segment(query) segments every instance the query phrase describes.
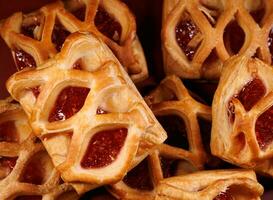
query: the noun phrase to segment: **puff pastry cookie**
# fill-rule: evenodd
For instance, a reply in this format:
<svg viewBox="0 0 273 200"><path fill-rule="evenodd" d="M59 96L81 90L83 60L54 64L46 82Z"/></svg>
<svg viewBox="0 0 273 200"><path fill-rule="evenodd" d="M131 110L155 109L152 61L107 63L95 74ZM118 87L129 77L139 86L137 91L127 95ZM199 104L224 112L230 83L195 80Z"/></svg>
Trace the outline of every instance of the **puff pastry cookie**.
<svg viewBox="0 0 273 200"><path fill-rule="evenodd" d="M136 23L133 15L125 4L118 0L68 0L63 2L60 1L47 5L36 11L28 14L16 13L4 21L0 29L1 35L11 49L16 65L19 70L25 67L34 67L44 63L50 58L60 51L65 39L72 33L78 31L86 31L91 32L102 39L108 45L136 83L143 80L149 75L143 51L140 43L136 35Z"/></svg>
<svg viewBox="0 0 273 200"><path fill-rule="evenodd" d="M254 168L268 174L273 175L273 162L272 158L273 154L273 133L272 128L273 120L273 71L272 67L257 59L248 58L240 56L236 56L228 61L225 66L217 89L214 98L212 109L212 114L213 118L212 125L211 148L213 154L227 161L240 166L250 168Z"/></svg>
<svg viewBox="0 0 273 200"><path fill-rule="evenodd" d="M129 169L135 166L149 154L157 144L161 144L167 137L165 131L157 121L152 112L146 104L123 68L105 44L95 36L88 33L73 33L65 42L61 52L43 65L33 69L26 69L15 74L8 80L7 85L8 90L16 100L18 100L26 111L35 134L42 140L55 165L66 182L83 182L93 184L97 186L115 182L123 178Z"/></svg>
<svg viewBox="0 0 273 200"><path fill-rule="evenodd" d="M272 29L273 15L272 9L273 1L271 0L266 1L260 0L231 0L227 1L219 0L165 0L163 10L162 46L164 57L165 70L167 74L175 74L183 78L201 78L214 79L219 78L222 68L223 62L233 55L238 53L250 57L255 56L270 64L272 63L273 47L273 33Z"/></svg>
<svg viewBox="0 0 273 200"><path fill-rule="evenodd" d="M12 199L17 200L30 200L28 199L37 200L55 199L62 200L75 200L79 198L77 194L69 184L65 183L61 183L60 175L54 167L51 160L40 141L32 134L32 130L28 124L27 117L18 104L11 103L11 99L6 100L0 100L0 196L1 200L8 200Z"/></svg>
<svg viewBox="0 0 273 200"><path fill-rule="evenodd" d="M246 200L259 200L263 192L263 187L257 182L255 173L251 170L247 171L241 170L217 170L213 171L203 171L183 176L174 177L162 180L157 188L157 193L156 200L195 200L199 199L206 200L231 200L235 199Z"/></svg>
<svg viewBox="0 0 273 200"><path fill-rule="evenodd" d="M150 107L167 132L168 136L167 140L148 156L149 157L129 172L128 172L123 181L109 187L108 190L121 199L145 199L149 200L155 198L155 192L157 186L161 180L170 177L190 173L197 170L203 169L208 157L203 146L201 136L201 132L198 121L200 116L210 124L211 116L211 111L210 107L202 104L192 98L179 78L175 76L169 76L163 80L157 88L147 96L144 98Z"/></svg>

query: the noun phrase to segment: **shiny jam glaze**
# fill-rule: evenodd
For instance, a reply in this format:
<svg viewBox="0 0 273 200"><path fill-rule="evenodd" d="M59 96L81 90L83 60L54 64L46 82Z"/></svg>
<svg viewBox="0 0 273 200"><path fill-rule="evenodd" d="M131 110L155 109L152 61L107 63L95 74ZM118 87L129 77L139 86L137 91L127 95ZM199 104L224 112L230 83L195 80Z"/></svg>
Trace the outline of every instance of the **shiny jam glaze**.
<svg viewBox="0 0 273 200"><path fill-rule="evenodd" d="M271 63L273 63L273 28L272 28L269 33L267 42L269 50L271 54L271 60L272 58Z"/></svg>
<svg viewBox="0 0 273 200"><path fill-rule="evenodd" d="M44 171L44 169L41 162L40 158L36 156L36 157L29 162L25 168L22 176L20 179L20 181L26 183L30 183L38 185L40 185L42 184L44 180L44 175L43 177Z"/></svg>
<svg viewBox="0 0 273 200"><path fill-rule="evenodd" d="M29 54L22 50L14 50L15 63L18 70L18 71L22 70L27 67L31 68L35 68L36 67L36 63L33 57Z"/></svg>
<svg viewBox="0 0 273 200"><path fill-rule="evenodd" d="M25 196L20 196L15 198L14 200L42 200L42 196L36 195L23 195Z"/></svg>
<svg viewBox="0 0 273 200"><path fill-rule="evenodd" d="M56 50L59 51L61 50L62 46L66 39L70 34L70 32L66 30L64 26L57 20L56 20L54 28L52 34L51 39L52 41L55 45Z"/></svg>
<svg viewBox="0 0 273 200"><path fill-rule="evenodd" d="M89 88L81 87L71 87L69 86L62 90L58 96L56 100L55 104L51 111L49 116L48 121L51 122L69 119L71 117L79 111L83 106L86 98L90 90Z"/></svg>
<svg viewBox="0 0 273 200"><path fill-rule="evenodd" d="M185 16L182 19L177 25L175 29L176 39L176 40L178 44L185 54L187 56L188 60L192 61L193 58L196 51L198 47L198 45L197 45L194 47L189 45L189 44L192 40L200 31L196 24L191 20L190 15L189 13L184 13Z"/></svg>
<svg viewBox="0 0 273 200"><path fill-rule="evenodd" d="M248 111L264 96L266 92L266 89L263 83L260 79L256 78L254 78L254 79L246 84L242 89L237 96L237 97L240 101L244 107L246 111Z"/></svg>
<svg viewBox="0 0 273 200"><path fill-rule="evenodd" d="M100 107L98 107L96 113L97 114L106 114L109 113Z"/></svg>
<svg viewBox="0 0 273 200"><path fill-rule="evenodd" d="M171 177L176 175L177 169L179 162L179 160L172 159L170 158L160 157L161 169L162 169L163 177L166 178Z"/></svg>
<svg viewBox="0 0 273 200"><path fill-rule="evenodd" d="M17 131L15 124L15 122L13 121L8 121L6 122L5 122L1 124L0 125L0 142L14 142L12 143L18 142L18 138Z"/></svg>
<svg viewBox="0 0 273 200"><path fill-rule="evenodd" d="M9 175L15 166L16 164L16 160L17 162L18 157L4 157L0 156L0 169L3 169L4 168L6 172L6 176L5 177L8 175ZM0 177L0 179L1 181L1 178L5 178L4 177Z"/></svg>
<svg viewBox="0 0 273 200"><path fill-rule="evenodd" d="M235 199L232 194L231 194L229 190L228 190L224 192L223 192L216 196L213 200L235 200Z"/></svg>
<svg viewBox="0 0 273 200"><path fill-rule="evenodd" d="M82 70L81 61L80 59L78 60L73 64L72 69Z"/></svg>
<svg viewBox="0 0 273 200"><path fill-rule="evenodd" d="M233 96L228 103L227 108L227 113L231 123L233 123L235 119L235 109L234 105L231 100L232 100L232 98L237 98L241 103L244 107L246 111L248 111L265 95L266 91L266 89L263 83L260 79L256 78L254 78L254 79L250 81L243 87L239 93Z"/></svg>
<svg viewBox="0 0 273 200"><path fill-rule="evenodd" d="M101 7L98 7L94 22L98 30L107 37L113 40L118 43L120 43L122 28L120 24L114 17L107 13L107 11Z"/></svg>
<svg viewBox="0 0 273 200"><path fill-rule="evenodd" d="M91 139L89 143L86 151L81 162L81 166L84 168L100 168L105 167L109 165L114 161L115 161L119 154L123 146L126 139L128 130L125 128L121 128L119 129L115 129L111 130L101 131L95 134Z"/></svg>
<svg viewBox="0 0 273 200"><path fill-rule="evenodd" d="M85 19L86 6L81 6L81 7L71 12L75 17L81 21L84 21Z"/></svg>
<svg viewBox="0 0 273 200"><path fill-rule="evenodd" d="M273 140L273 107L272 105L269 109L259 116L256 122L255 127L256 137L259 145L262 150L266 150L266 149L270 143L271 144Z"/></svg>
<svg viewBox="0 0 273 200"><path fill-rule="evenodd" d="M130 171L129 171L125 177L124 176L123 182L130 187L136 189L150 191L154 189L154 187L152 181L151 176L149 172L149 167L147 158L143 160L143 161Z"/></svg>
<svg viewBox="0 0 273 200"><path fill-rule="evenodd" d="M187 150L189 149L189 145L187 135L186 126L183 119L180 117L176 115L169 115L165 116L157 116L157 118L160 123L168 134L168 137L164 143L169 145Z"/></svg>
<svg viewBox="0 0 273 200"><path fill-rule="evenodd" d="M231 21L226 27L224 31L224 43L227 50L230 55L233 55L238 53L243 45L245 40L245 34L243 30L235 20L233 21Z"/></svg>

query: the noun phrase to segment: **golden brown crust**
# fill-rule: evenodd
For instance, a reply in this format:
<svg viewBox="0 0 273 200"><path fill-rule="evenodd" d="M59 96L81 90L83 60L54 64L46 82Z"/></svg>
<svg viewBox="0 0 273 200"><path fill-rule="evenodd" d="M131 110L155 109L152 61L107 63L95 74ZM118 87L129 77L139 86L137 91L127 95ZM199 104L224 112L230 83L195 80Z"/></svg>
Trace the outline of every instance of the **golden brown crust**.
<svg viewBox="0 0 273 200"><path fill-rule="evenodd" d="M187 128L187 136L190 147L189 150L173 146L169 144L160 144L157 149L150 154L148 161L149 169L154 189L150 191L141 190L132 188L122 181L108 187L109 191L114 195L122 199L155 199L156 189L160 181L164 179L163 164L161 159L169 159L173 161L178 161L176 172L170 176L176 176L190 173L194 171L203 169L205 162L207 162L207 156L203 147L199 125L197 120L197 116L201 116L205 119L211 121L211 110L209 106L206 106L198 102L192 98L179 78L175 76L170 76L165 78L155 90L145 97L145 100L152 110L155 116L160 116L177 115L184 119ZM179 133L171 133L174 134L181 134Z"/></svg>
<svg viewBox="0 0 273 200"><path fill-rule="evenodd" d="M153 115L123 68L105 44L95 36L88 33L73 33L66 41L61 51L55 58L50 60L43 65L35 69L27 69L17 73L10 78L7 83L8 89L12 96L18 100L29 115L30 122L36 135L40 137L53 160L54 164L61 173L64 180L70 182L80 182L91 183L96 186L121 180L128 170L136 165L147 156L151 150L166 139L166 134L164 130ZM123 128L127 128L128 132L124 145L115 161L111 164L103 168L96 168L86 169L80 166L81 161L86 151L89 140L97 132L101 130L119 128ZM53 106L59 93L68 86L91 88L82 109L69 119L62 121L48 122L49 113ZM36 99L30 88L36 87L38 85L40 94ZM80 60L82 70L73 69L73 64ZM97 110L100 107L109 112L105 114L96 114Z"/></svg>
<svg viewBox="0 0 273 200"><path fill-rule="evenodd" d="M263 187L257 182L255 173L250 170L216 170L212 171L203 171L183 176L166 179L161 181L157 189L157 193L156 200L166 199L171 200L190 200L197 199L212 200L220 194L227 192L233 196L233 198L238 199L246 200L251 199L259 200L263 192Z"/></svg>
<svg viewBox="0 0 273 200"><path fill-rule="evenodd" d="M257 56L268 64L272 63L270 51L268 47L268 36L272 27L273 15L270 11L272 8L272 1L252 1L234 0L230 1L212 0L183 0L179 1L175 0L165 0L163 10L162 46L164 58L165 73L170 74L175 74L183 78L203 78L214 79L219 78L222 70L222 63L234 54L230 52L230 41L224 38L225 29L232 20L236 20L242 29L245 35L244 43L238 53L248 57ZM188 59L176 41L175 30L178 23L182 20L185 13L189 13L191 19L200 30L201 33L196 35L192 40L196 40L201 41L195 54L192 61ZM259 12L263 9L263 17L260 22L256 22L250 12ZM207 58L211 55L213 60Z"/></svg>
<svg viewBox="0 0 273 200"><path fill-rule="evenodd" d="M240 56L235 56L226 63L217 89L214 98L212 109L213 122L212 127L211 148L213 154L227 161L242 167L253 168L268 174L272 175L272 142L269 143L266 149L262 149L257 138L255 127L258 117L273 105L273 87L272 83L273 73L273 69L258 59L250 59ZM241 101L236 96L248 84L257 78L262 84L265 89L265 92L251 108L247 110ZM253 94L247 101L251 101L255 96L254 92L250 90ZM259 92L264 89L261 89L256 95L259 95Z"/></svg>
<svg viewBox="0 0 273 200"><path fill-rule="evenodd" d="M147 66L141 45L136 35L136 23L133 15L125 4L117 0L84 0L78 1L74 0L70 0L63 3L60 1L44 6L39 10L29 14L25 15L21 13L16 13L4 21L0 29L1 35L13 52L17 49L23 50L24 51L32 56L36 62L36 66L42 64L57 53L55 46L53 43L52 38L54 26L58 23L71 33L78 31L90 32L101 38L111 49L128 72L135 83L141 81L148 77L148 73ZM121 32L120 42L118 43L102 34L96 27L94 20L98 7L100 7L104 9L120 23L122 29ZM22 34L21 27L36 24L38 23L33 32L34 39L28 36ZM71 13L82 6L86 6L84 22L77 18Z"/></svg>
<svg viewBox="0 0 273 200"><path fill-rule="evenodd" d="M64 183L60 183L60 176L56 169L54 168L50 158L46 152L43 146L32 133L32 131L27 121L27 117L18 104L11 103L11 98L0 101L0 125L9 122L15 123L18 141L0 141L0 193L1 199L6 200L21 196L26 196L37 195L43 197L45 196L53 200L65 195L69 193L69 200L77 200L79 197L69 184ZM28 178L26 182L22 177L29 177L24 173L31 173L27 169L29 162L40 166L32 166L34 170L38 168L44 170L40 171L44 174L38 174L39 178L44 178L41 184L34 183L36 179ZM10 162L15 162L17 163L5 165L5 159L13 159L17 157L17 160ZM8 167L13 166L9 171ZM39 159L39 163L35 163L33 161L37 162ZM34 182L29 181L34 179Z"/></svg>

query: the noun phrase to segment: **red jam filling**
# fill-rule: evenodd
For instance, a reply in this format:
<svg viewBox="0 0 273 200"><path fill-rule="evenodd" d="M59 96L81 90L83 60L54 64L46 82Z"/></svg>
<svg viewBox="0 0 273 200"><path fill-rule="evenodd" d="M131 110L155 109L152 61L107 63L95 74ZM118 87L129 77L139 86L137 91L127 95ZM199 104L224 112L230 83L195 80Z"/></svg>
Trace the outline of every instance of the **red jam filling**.
<svg viewBox="0 0 273 200"><path fill-rule="evenodd" d="M252 16L256 23L260 24L260 23L262 20L264 16L265 12L265 10L263 6L262 8L255 10L251 11L250 14Z"/></svg>
<svg viewBox="0 0 273 200"><path fill-rule="evenodd" d="M65 29L65 28L60 22L56 21L55 25L53 30L51 39L52 41L55 45L57 51L60 51L62 47L62 46L66 39L70 34L70 32Z"/></svg>
<svg viewBox="0 0 273 200"><path fill-rule="evenodd" d="M122 28L119 22L115 19L109 14L108 14L106 10L105 10L101 7L99 7L96 14L95 19L95 25L99 31L107 37L113 40L118 43L120 42Z"/></svg>
<svg viewBox="0 0 273 200"><path fill-rule="evenodd" d="M27 67L31 68L35 68L36 67L36 63L33 57L29 54L22 50L16 50L14 51L15 61L17 68L19 71L22 70Z"/></svg>
<svg viewBox="0 0 273 200"><path fill-rule="evenodd" d="M80 59L78 60L73 64L72 69L82 70L81 62Z"/></svg>
<svg viewBox="0 0 273 200"><path fill-rule="evenodd" d="M259 116L256 122L255 128L256 136L258 143L261 149L264 150L268 147L268 145L272 143L273 139L273 107L272 105L269 109Z"/></svg>
<svg viewBox="0 0 273 200"><path fill-rule="evenodd" d="M272 28L269 33L268 39L267 44L268 42L269 51L270 49L271 57L272 61L270 62L273 62L273 28Z"/></svg>
<svg viewBox="0 0 273 200"><path fill-rule="evenodd" d="M37 86L32 88L31 89L32 92L36 98L39 96L40 92L40 88L39 87L41 86Z"/></svg>
<svg viewBox="0 0 273 200"><path fill-rule="evenodd" d="M125 177L124 176L123 182L130 187L136 189L150 191L154 189L154 187L152 181L151 176L149 172L149 167L147 158L144 160L134 168L130 171L129 171Z"/></svg>
<svg viewBox="0 0 273 200"><path fill-rule="evenodd" d="M167 133L168 135L167 141L163 142L169 145L187 150L189 149L189 145L187 135L186 126L183 119L180 117L176 115L168 115L166 116L157 116L158 121L159 121Z"/></svg>
<svg viewBox="0 0 273 200"><path fill-rule="evenodd" d="M225 191L227 192L223 192L216 196L213 200L234 200L234 198L232 194L231 194L229 190Z"/></svg>
<svg viewBox="0 0 273 200"><path fill-rule="evenodd" d="M124 145L124 143L126 139L128 130L125 128L122 128L118 129L102 131L101 131L95 134L91 139L88 145L87 151L86 152L81 162L81 166L84 168L98 168L105 167L112 163L114 161L115 161L118 156L121 149Z"/></svg>
<svg viewBox="0 0 273 200"><path fill-rule="evenodd" d="M72 13L75 17L81 21L84 21L85 20L85 16L86 8L87 7L84 6L80 7L81 8L74 10L76 11L72 11Z"/></svg>
<svg viewBox="0 0 273 200"><path fill-rule="evenodd" d="M163 157L160 157L161 167L163 173L163 177L166 178L171 177L176 175L178 164L179 164L179 160L172 159Z"/></svg>
<svg viewBox="0 0 273 200"><path fill-rule="evenodd" d="M18 142L17 131L14 121L9 121L5 122L1 124L0 125L0 142Z"/></svg>
<svg viewBox="0 0 273 200"><path fill-rule="evenodd" d="M20 196L15 198L14 200L42 200L42 196L34 195L23 195L25 196Z"/></svg>
<svg viewBox="0 0 273 200"><path fill-rule="evenodd" d="M264 96L266 92L266 89L263 83L260 79L256 78L253 79L253 80L247 83L239 93L237 96L237 97L240 101L244 107L246 111L248 111Z"/></svg>
<svg viewBox="0 0 273 200"><path fill-rule="evenodd" d="M100 107L98 107L96 113L97 114L106 114L109 113Z"/></svg>
<svg viewBox="0 0 273 200"><path fill-rule="evenodd" d="M237 98L241 102L244 107L246 111L248 111L265 95L266 91L266 89L263 83L260 79L256 78L253 79L253 80L249 82L243 87L239 93L240 94L233 95L235 96L231 98ZM228 109L227 113L231 122L233 123L235 119L235 109L234 105L231 100L230 100L228 104Z"/></svg>
<svg viewBox="0 0 273 200"><path fill-rule="evenodd" d="M41 185L42 184L44 179L43 175L44 173L44 169L41 162L39 157L36 157L30 161L27 165L21 178L20 181L25 183L29 183L37 185Z"/></svg>
<svg viewBox="0 0 273 200"><path fill-rule="evenodd" d="M6 175L9 175L15 166L16 164L16 160L17 162L18 157L0 157L0 168L4 168L7 172Z"/></svg>
<svg viewBox="0 0 273 200"><path fill-rule="evenodd" d="M233 55L238 53L243 45L244 44L245 36L244 30L240 27L236 20L232 21L226 26L226 27L224 31L224 43L226 48L230 55Z"/></svg>
<svg viewBox="0 0 273 200"><path fill-rule="evenodd" d="M79 87L71 87L69 86L62 90L61 92L58 96L54 106L51 111L48 120L50 122L64 120L68 119L71 117L80 110L83 106L86 98L90 90L89 88Z"/></svg>
<svg viewBox="0 0 273 200"><path fill-rule="evenodd" d="M193 58L196 51L198 47L198 46L196 43L194 46L189 44L200 31L196 24L190 19L190 15L187 13L185 13L185 17L182 18L182 19L177 25L175 29L176 39L178 44L185 54L187 56L188 60L192 61Z"/></svg>

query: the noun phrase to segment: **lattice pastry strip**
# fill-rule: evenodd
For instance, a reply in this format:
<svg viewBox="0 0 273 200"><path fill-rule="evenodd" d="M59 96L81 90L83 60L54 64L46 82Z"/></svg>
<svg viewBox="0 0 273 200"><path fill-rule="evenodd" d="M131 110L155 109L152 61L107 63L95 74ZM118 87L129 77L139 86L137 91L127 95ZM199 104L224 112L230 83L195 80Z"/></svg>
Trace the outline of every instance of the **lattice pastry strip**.
<svg viewBox="0 0 273 200"><path fill-rule="evenodd" d="M60 175L54 167L49 156L40 142L32 133L32 131L28 124L27 117L18 104L12 103L10 98L6 100L0 100L0 198L4 200L10 199L21 200L27 199L42 200L60 200L67 199L72 200L80 198L70 185L65 183L61 183Z"/></svg>
<svg viewBox="0 0 273 200"><path fill-rule="evenodd" d="M19 101L27 112L34 131L41 139L53 160L54 164L61 173L64 180L70 182L82 182L91 183L96 186L121 180L128 170L136 165L147 156L151 150L166 139L166 134L138 92L118 61L104 43L93 35L85 33L74 33L65 42L61 52L57 56L40 67L19 72L12 76L7 83L8 89L12 96ZM36 88L35 93L32 88Z"/></svg>
<svg viewBox="0 0 273 200"><path fill-rule="evenodd" d="M255 200L259 200L263 192L263 187L257 181L256 176L254 172L250 170L215 170L211 171L205 171L197 172L192 174L165 179L161 181L157 189L157 195L155 199L158 200L164 199L174 200L178 199L183 200L197 200L195 199L210 200L235 199L246 200L252 199Z"/></svg>
<svg viewBox="0 0 273 200"><path fill-rule="evenodd" d="M272 63L273 47L272 42L273 0L266 1L260 0L256 1L252 0L236 0L226 1L218 0L214 1L208 0L165 0L163 10L163 25L162 34L164 62L165 70L167 74L175 74L183 78L203 78L214 79L220 76L223 62L233 55L238 53L250 57L254 56L259 58L270 64Z"/></svg>
<svg viewBox="0 0 273 200"><path fill-rule="evenodd" d="M140 43L136 35L136 23L133 15L125 4L117 0L70 0L62 2L60 1L44 6L39 10L29 14L16 13L4 21L0 30L2 36L12 51L14 59L18 69L20 70L26 67L34 67L44 63L50 58L54 56L61 48L66 38L72 33L78 31L84 31L91 32L101 38L111 49L123 65L127 70L133 80L137 82L147 78L148 74L147 67L143 51Z"/></svg>
<svg viewBox="0 0 273 200"><path fill-rule="evenodd" d="M156 189L161 180L170 177L190 173L197 170L203 169L207 157L201 141L201 133L197 118L198 115L209 121L211 120L211 109L192 98L178 77L170 76L163 80L159 86L145 98L146 101L165 129L168 133L168 137L164 144L161 144L155 151L150 154L148 158L129 172L122 181L109 187L109 191L119 198L126 199L155 199ZM182 126L184 123L181 118L185 120L185 126ZM179 116L180 120L179 120L173 116Z"/></svg>
<svg viewBox="0 0 273 200"><path fill-rule="evenodd" d="M273 139L272 135L273 103L273 86L272 82L273 74L273 69L268 65L257 59L248 58L240 56L236 56L228 61L226 64L217 89L214 98L212 109L213 120L212 127L211 147L213 154L227 161L240 166L250 168L254 168L268 174L273 175L272 160L273 153L272 148L272 143Z"/></svg>

